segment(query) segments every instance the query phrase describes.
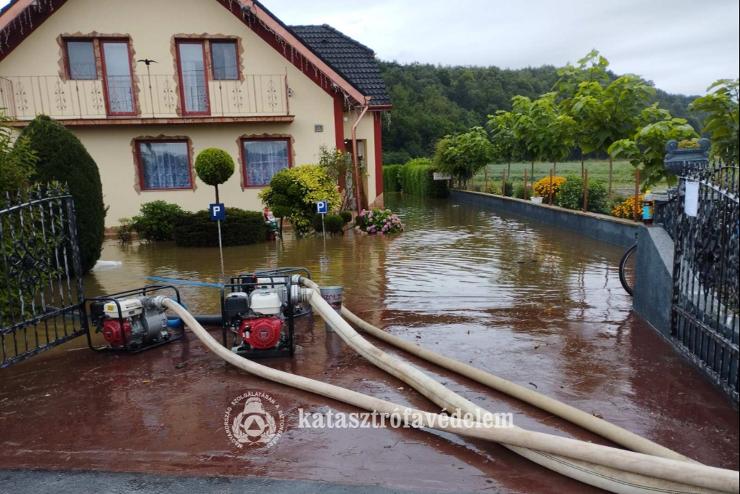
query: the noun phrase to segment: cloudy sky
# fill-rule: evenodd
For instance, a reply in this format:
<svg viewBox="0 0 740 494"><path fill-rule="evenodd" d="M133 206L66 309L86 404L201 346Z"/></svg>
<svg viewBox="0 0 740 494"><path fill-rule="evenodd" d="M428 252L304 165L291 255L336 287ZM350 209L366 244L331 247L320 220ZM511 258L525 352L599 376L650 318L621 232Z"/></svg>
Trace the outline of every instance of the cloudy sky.
<svg viewBox="0 0 740 494"><path fill-rule="evenodd" d="M547 64L560 65L577 60L595 47L610 60L613 69L619 73L636 73L655 82L659 88L678 93L702 94L710 83L719 78L737 78L739 53L738 0L399 0L315 0L308 2L289 0L263 0L264 4L288 24L328 23L372 48L382 60L460 65L492 65L514 68Z"/></svg>
<svg viewBox="0 0 740 494"><path fill-rule="evenodd" d="M655 82L656 86L671 92L701 95L711 82L720 78L737 78L739 70L738 0L388 0L314 0L310 1L282 0L263 0L264 4L288 24L330 24L374 49L381 59L402 62L417 62L454 65L494 65L513 68L546 64L560 65L578 60L592 48L598 48L611 62L617 73L636 73Z"/></svg>

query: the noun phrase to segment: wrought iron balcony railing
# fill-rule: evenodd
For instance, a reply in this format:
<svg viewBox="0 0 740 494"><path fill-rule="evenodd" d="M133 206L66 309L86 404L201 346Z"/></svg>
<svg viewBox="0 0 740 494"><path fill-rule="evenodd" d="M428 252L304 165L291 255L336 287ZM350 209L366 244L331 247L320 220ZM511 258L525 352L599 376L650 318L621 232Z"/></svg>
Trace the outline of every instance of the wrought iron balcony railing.
<svg viewBox="0 0 740 494"><path fill-rule="evenodd" d="M165 74L135 77L133 85L130 80L120 84L113 80L67 80L57 76L0 76L0 108L10 120L21 121L30 120L41 113L60 120L69 120L133 118L150 119L190 117L249 117L290 115L287 75L248 75L239 80L211 80L204 84L197 82L181 90L177 75Z"/></svg>

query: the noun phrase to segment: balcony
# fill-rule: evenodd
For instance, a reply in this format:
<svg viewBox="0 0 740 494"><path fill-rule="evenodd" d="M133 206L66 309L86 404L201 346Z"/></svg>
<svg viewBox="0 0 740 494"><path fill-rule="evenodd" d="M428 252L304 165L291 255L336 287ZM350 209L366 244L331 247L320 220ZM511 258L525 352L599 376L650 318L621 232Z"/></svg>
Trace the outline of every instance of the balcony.
<svg viewBox="0 0 740 494"><path fill-rule="evenodd" d="M240 80L211 80L201 87L190 87L181 93L176 75L168 74L136 76L133 86L128 79L123 83L109 80L66 80L58 76L0 76L0 106L13 125L22 126L41 113L70 125L87 126L109 124L125 125L140 124L174 124L220 122L289 122L293 120L289 107L287 75L248 75ZM197 112L183 112L183 108L198 108Z"/></svg>

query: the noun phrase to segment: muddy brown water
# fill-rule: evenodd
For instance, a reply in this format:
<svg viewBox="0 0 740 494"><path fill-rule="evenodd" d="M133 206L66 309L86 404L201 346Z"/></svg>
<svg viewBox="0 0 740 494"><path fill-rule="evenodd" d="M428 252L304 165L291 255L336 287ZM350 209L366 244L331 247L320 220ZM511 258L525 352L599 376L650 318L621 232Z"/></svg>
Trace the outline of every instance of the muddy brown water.
<svg viewBox="0 0 740 494"><path fill-rule="evenodd" d="M400 212L408 231L393 237L342 236L226 248L226 273L246 272L258 267L307 266L319 284L345 286L345 304L360 316L400 336L576 406L708 464L733 468L738 466L738 414L729 401L630 311L631 301L619 284L616 268L622 249L541 224L446 201L422 201L389 197L390 206ZM98 354L87 350L82 338L0 373L0 468L92 469L97 470L308 479L435 491L536 492L593 492L591 488L548 471L496 445L455 436L404 429L299 429L299 412L354 411L351 407L254 378L223 364L190 335L185 340L135 355ZM265 361L270 366L427 410L436 408L407 385L372 367L325 329L322 321L306 319L299 323L296 358ZM99 268L84 281L89 296L147 284L147 275L214 281L218 279L219 263L216 249L180 249L168 244L120 246L111 240L105 244L102 260L122 262L121 266ZM270 393L286 415L286 432L274 447L240 450L229 442L223 426L225 410L233 399L249 390ZM600 442L598 438L539 411L428 364L409 359L452 389L493 412L513 412L515 425ZM183 286L181 295L194 313L217 313L218 290Z"/></svg>

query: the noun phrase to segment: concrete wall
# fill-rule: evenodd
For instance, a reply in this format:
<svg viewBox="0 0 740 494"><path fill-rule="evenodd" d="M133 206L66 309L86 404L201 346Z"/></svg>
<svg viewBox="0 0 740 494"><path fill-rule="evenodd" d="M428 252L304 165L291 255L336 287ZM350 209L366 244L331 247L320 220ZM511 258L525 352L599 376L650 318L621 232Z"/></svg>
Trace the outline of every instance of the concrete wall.
<svg viewBox="0 0 740 494"><path fill-rule="evenodd" d="M215 0L148 0L143 11L141 2L123 2L116 0L70 0L40 26L0 63L0 76L60 76L62 52L58 39L59 35L77 35L90 33L129 35L136 59L150 58L159 61L152 66L152 73L175 75L175 63L172 48L174 35L230 36L239 38L242 51L240 61L245 74L286 74L291 91L290 112L296 117L292 123L193 124L162 126L147 125L135 126L102 125L94 127L70 127L86 147L100 168L106 205L110 207L105 226L116 226L120 218L136 215L142 203L159 199L177 203L187 210L205 209L213 197L213 189L196 179L194 190L138 191L136 185L136 169L131 144L132 138L146 136L187 137L191 140L194 156L205 147L220 147L230 153L237 164L237 173L221 188L223 201L230 206L261 211L262 205L258 198L259 189L242 187L239 136L268 134L289 135L293 141L293 165L317 163L321 145L332 149L336 145L334 99ZM375 197L374 142L373 115L368 113L358 128L357 138L366 140L366 158L367 165L366 189L371 203ZM144 64L135 64L134 81L144 91L146 74ZM343 123L346 138L350 137L349 127L357 116L348 112ZM323 126L323 132L314 132L317 124Z"/></svg>
<svg viewBox="0 0 740 494"><path fill-rule="evenodd" d="M638 237L638 245L635 268L636 272L633 306L634 311L665 336L671 336L671 316L673 285L674 242L662 227L641 227Z"/></svg>
<svg viewBox="0 0 740 494"><path fill-rule="evenodd" d="M453 190L450 196L451 200L476 205L494 210L522 216L554 226L565 229L574 231L594 239L626 247L632 246L636 240L636 236L641 225L635 222L604 215L571 210L555 206L537 205L529 201L492 195L476 192Z"/></svg>

